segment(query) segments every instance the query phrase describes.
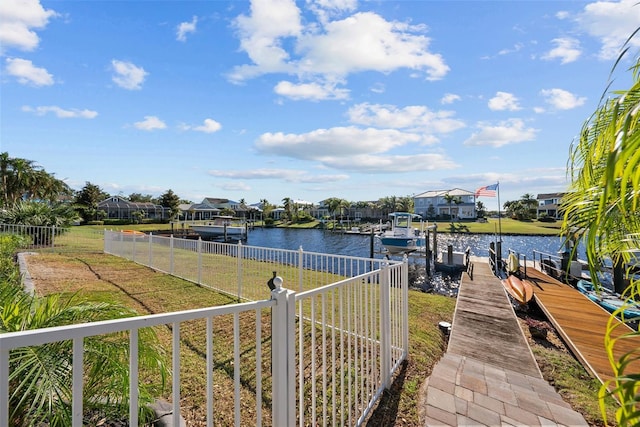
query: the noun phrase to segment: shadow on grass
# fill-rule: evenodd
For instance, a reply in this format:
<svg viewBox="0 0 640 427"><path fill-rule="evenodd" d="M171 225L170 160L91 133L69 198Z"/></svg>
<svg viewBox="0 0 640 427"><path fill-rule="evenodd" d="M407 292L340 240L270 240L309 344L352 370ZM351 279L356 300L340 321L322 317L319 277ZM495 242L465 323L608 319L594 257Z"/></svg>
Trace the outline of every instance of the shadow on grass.
<svg viewBox="0 0 640 427"><path fill-rule="evenodd" d="M404 388L408 365L408 361L406 359L401 365L400 369L389 389L384 391L376 408L370 415L366 423L366 426L374 427L395 425L398 412L399 404Z"/></svg>

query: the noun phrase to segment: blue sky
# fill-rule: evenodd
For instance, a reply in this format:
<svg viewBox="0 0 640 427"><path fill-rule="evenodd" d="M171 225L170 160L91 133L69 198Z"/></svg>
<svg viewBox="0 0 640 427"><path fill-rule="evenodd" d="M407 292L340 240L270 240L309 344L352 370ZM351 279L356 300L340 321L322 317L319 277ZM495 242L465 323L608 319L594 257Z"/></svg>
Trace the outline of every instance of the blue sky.
<svg viewBox="0 0 640 427"><path fill-rule="evenodd" d="M159 195L170 188L182 198L198 202L205 197L221 197L253 203L265 198L274 204L286 197L313 202L335 196L355 202L457 187L470 190L499 181L501 202L524 195L566 190L566 166L571 142L598 104L622 44L640 23L640 9L635 0L618 2L546 1L402 1L312 0L200 1L63 1L1 0L0 5L0 151L34 161L78 190L88 181L115 195L137 193ZM628 88L630 75L616 73L612 88ZM640 44L636 37L633 54ZM490 209L495 202L484 200Z"/></svg>

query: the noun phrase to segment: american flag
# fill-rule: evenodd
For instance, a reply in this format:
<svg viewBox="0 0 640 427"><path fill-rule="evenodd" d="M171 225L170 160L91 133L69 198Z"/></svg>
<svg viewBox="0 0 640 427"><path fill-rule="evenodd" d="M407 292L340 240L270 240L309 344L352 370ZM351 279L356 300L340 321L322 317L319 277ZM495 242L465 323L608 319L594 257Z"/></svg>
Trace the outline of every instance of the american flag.
<svg viewBox="0 0 640 427"><path fill-rule="evenodd" d="M498 183L495 184L478 188L475 192L475 197L495 197L496 195L496 191L498 187Z"/></svg>

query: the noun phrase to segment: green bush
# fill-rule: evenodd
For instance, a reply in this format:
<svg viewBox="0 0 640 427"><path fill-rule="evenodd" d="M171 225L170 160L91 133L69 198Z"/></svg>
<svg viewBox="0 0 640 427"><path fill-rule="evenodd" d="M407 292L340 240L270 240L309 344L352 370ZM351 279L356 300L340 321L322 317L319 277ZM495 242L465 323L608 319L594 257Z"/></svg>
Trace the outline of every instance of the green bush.
<svg viewBox="0 0 640 427"><path fill-rule="evenodd" d="M71 406L69 398L72 394L72 341L68 340L36 346L17 348L9 353L9 390L10 426L71 426ZM41 297L29 295L23 291L20 275L14 261L15 251L21 246L23 237L12 235L0 235L0 333L14 332L135 316L136 312L119 304L91 301L76 295L69 297L58 294ZM88 411L118 418L128 415L129 383L129 364L128 331L92 337L84 340L85 383L83 397L83 405ZM153 414L146 404L152 402L156 396L160 395L169 371L164 350L160 345L153 329L145 327L139 331L139 358L141 372L161 377L157 385L148 384L141 378L139 393L140 420L149 423Z"/></svg>

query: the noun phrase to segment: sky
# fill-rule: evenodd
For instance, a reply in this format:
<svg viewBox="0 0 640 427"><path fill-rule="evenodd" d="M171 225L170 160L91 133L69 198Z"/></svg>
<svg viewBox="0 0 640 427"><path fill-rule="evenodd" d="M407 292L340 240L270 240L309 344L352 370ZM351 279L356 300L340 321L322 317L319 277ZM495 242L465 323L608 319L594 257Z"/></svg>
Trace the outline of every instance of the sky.
<svg viewBox="0 0 640 427"><path fill-rule="evenodd" d="M167 0L73 1L1 0L0 11L0 152L34 161L78 191L89 181L112 195L147 194L158 196L171 188L180 198L197 202L210 196L254 203L265 199L276 205L285 198L316 203L331 196L356 201L415 195L426 191L459 188L471 191L498 182L501 202L519 199L522 195L561 192L568 188L567 163L572 142L608 90L629 88L631 80L628 70L640 47L640 35L631 40L631 50L612 76L611 71L625 41L640 24L640 8L635 1L372 1L338 0L173 1ZM490 210L496 201L482 198Z"/></svg>

